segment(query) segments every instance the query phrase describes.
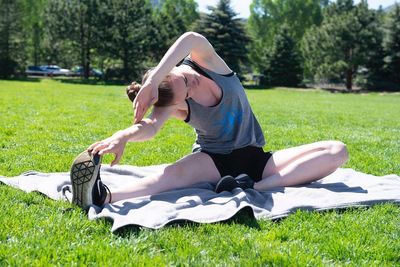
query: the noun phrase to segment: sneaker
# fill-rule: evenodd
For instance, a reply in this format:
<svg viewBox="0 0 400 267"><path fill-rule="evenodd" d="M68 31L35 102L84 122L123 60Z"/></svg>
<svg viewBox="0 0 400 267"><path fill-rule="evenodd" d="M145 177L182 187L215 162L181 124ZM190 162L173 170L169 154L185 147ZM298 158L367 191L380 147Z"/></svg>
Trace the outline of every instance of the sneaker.
<svg viewBox="0 0 400 267"><path fill-rule="evenodd" d="M232 192L231 191L236 188L240 188L244 190L249 188L253 188L254 186L254 181L246 174L241 174L236 177L235 178L229 175L222 178L220 180L217 184L215 190L216 194L221 192L226 191Z"/></svg>
<svg viewBox="0 0 400 267"><path fill-rule="evenodd" d="M93 204L99 206L103 206L108 195L110 196L110 203L111 201L111 194L110 190L106 185L102 183L100 176L100 171L97 176L95 184L92 191L92 196Z"/></svg>
<svg viewBox="0 0 400 267"><path fill-rule="evenodd" d="M70 175L72 186L72 203L77 205L83 209L88 209L90 205L94 205L101 206L103 205L107 196L107 190L109 190L101 181L100 176L101 156L97 154L92 156L88 151L84 151L75 159L72 165Z"/></svg>

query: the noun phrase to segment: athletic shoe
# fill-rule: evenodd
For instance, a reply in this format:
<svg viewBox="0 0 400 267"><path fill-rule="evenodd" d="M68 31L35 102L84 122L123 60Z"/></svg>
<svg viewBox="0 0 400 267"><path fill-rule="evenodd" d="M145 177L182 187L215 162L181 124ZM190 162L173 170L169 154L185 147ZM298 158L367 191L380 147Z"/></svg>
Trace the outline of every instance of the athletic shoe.
<svg viewBox="0 0 400 267"><path fill-rule="evenodd" d="M92 196L93 204L98 205L96 206L101 206L104 204L107 197L108 196L110 196L110 203L111 201L111 194L110 190L106 185L102 183L100 176L100 172L99 172L96 179L95 186L93 187Z"/></svg>
<svg viewBox="0 0 400 267"><path fill-rule="evenodd" d="M249 188L253 188L254 186L254 181L246 174L241 174L236 177L235 178L229 175L222 178L220 180L217 184L215 190L216 194L221 192L226 191L232 192L231 191L236 188L240 188L244 190Z"/></svg>
<svg viewBox="0 0 400 267"><path fill-rule="evenodd" d="M100 176L101 156L97 154L92 156L88 151L84 151L75 159L71 167L70 175L72 186L72 203L77 205L83 209L88 209L90 205L94 205L101 206L104 204L107 194L107 190L109 190L101 181Z"/></svg>

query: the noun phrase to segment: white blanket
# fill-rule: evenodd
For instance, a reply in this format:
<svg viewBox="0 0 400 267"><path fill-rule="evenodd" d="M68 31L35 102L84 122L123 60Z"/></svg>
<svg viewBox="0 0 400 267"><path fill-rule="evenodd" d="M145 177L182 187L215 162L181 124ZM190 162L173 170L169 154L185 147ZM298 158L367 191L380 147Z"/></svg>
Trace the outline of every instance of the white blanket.
<svg viewBox="0 0 400 267"><path fill-rule="evenodd" d="M323 210L341 208L353 206L369 206L374 204L387 202L400 203L400 177L396 175L388 175L379 177L355 171L351 169L338 169L336 172L316 182L302 186L279 188L265 192L260 192L250 189L244 191L239 188L231 192L224 192L217 194L213 191L214 187L211 183L203 183L188 188L166 192L155 195L123 200L100 207L92 206L88 213L89 219L110 218L113 222L112 231L128 225L136 225L156 229L172 222L185 220L200 223L210 223L229 219L242 209L249 206L257 219L274 219L284 217L298 209L307 210ZM12 178L0 177L0 182L18 188L27 192L38 191L53 199L60 200L71 200L69 173L42 173L31 171ZM101 172L102 180L112 191L148 174L162 170L166 165L161 165L145 167L137 167L125 165L113 167L102 165Z"/></svg>

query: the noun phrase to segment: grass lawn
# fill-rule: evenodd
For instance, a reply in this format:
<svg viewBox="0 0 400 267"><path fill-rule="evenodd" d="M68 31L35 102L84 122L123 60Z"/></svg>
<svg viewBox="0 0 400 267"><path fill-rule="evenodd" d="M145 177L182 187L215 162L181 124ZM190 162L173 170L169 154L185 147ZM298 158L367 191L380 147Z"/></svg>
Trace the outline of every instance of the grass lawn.
<svg viewBox="0 0 400 267"><path fill-rule="evenodd" d="M68 203L50 200L37 193L28 194L0 184L0 265L24 266L62 265L131 266L188 265L201 266L252 265L312 265L389 266L400 265L400 207L392 204L378 205L371 208L347 209L343 211L315 212L299 212L279 221L256 221L244 213L227 222L204 225L192 224L173 225L157 230L132 228L116 234L110 232L111 223L106 221L89 221L85 213ZM0 175L14 176L28 170L36 170L44 172L67 172L74 157L93 142L109 136L115 131L130 125L132 121L131 105L125 96L123 86L74 85L50 80L35 82L0 81ZM345 166L364 172L379 175L395 173L400 176L400 94L333 94L316 90L293 90L280 88L271 90L248 90L247 94L267 138L266 150L277 150L319 140L332 139L341 140L347 144L351 159ZM173 162L189 152L195 137L194 131L186 124L171 119L154 140L143 143L128 144L121 163L141 166ZM103 162L111 163L111 156L107 155Z"/></svg>

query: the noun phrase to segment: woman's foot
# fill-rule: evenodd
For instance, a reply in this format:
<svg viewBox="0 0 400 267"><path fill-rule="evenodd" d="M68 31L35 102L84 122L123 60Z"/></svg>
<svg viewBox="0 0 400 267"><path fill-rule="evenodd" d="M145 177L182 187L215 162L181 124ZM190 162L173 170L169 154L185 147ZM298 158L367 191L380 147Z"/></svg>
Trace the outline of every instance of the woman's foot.
<svg viewBox="0 0 400 267"><path fill-rule="evenodd" d="M218 193L225 191L229 191L230 192L234 190L232 189L239 188L240 188L244 190L249 188L253 188L254 186L254 181L246 174L241 174L236 177L235 178L229 175L227 176L222 177L220 181L216 184L215 192Z"/></svg>
<svg viewBox="0 0 400 267"><path fill-rule="evenodd" d="M101 156L97 155L91 155L88 151L84 151L75 159L71 167L70 175L72 186L72 203L77 205L83 209L87 210L90 205L102 206L106 200L108 187L106 187L101 181L100 176Z"/></svg>

